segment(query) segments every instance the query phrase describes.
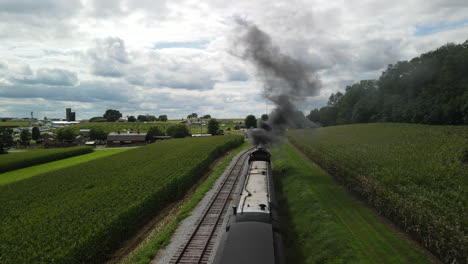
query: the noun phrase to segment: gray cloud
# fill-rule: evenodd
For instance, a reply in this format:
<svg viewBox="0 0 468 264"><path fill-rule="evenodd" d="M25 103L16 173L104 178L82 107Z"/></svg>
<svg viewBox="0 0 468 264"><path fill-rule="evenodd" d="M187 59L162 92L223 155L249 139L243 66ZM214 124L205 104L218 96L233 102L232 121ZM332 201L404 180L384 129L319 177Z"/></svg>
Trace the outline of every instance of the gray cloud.
<svg viewBox="0 0 468 264"><path fill-rule="evenodd" d="M129 88L127 84L123 83L102 82L94 81L92 82L81 82L80 85L74 87L37 85L30 83L17 83L10 85L0 85L0 94L6 98L41 98L49 100L64 101L98 102L101 101L116 101L123 102L127 101L134 96L131 88Z"/></svg>
<svg viewBox="0 0 468 264"><path fill-rule="evenodd" d="M23 75L12 76L11 81L22 84L28 84L30 85L41 84L53 86L73 86L78 83L78 79L76 73L65 70L59 69L49 69L43 68L39 69L33 74L29 67L23 69Z"/></svg>
<svg viewBox="0 0 468 264"><path fill-rule="evenodd" d="M265 111L265 101L259 100L262 86L257 78L252 66L225 54L232 41L226 37L234 15L240 15L253 22L274 40L275 44L284 55L301 62L320 76L323 86L319 96L306 101L302 110L323 105L331 93L344 89L348 85L362 78L376 78L387 64L413 57L449 42L461 42L467 39L468 29L467 25L445 30L439 25L456 24L468 19L468 6L464 0L406 1L331 1L279 0L272 3L266 0L228 2L217 0L198 1L134 0L34 0L0 0L0 59L0 115L22 111L20 107L10 110L5 109L22 101L35 101L37 106L62 107L62 101L83 100L87 106L81 116L101 114L103 105L120 107L126 111L154 111L162 109L175 117L187 116L189 110L216 113L226 116L244 116L251 113L258 115ZM416 33L422 28L435 28L423 37ZM284 81L272 78L270 84L285 85ZM167 48L155 50L154 43L161 43ZM94 40L108 35L117 37ZM15 100L15 98L37 98Z"/></svg>
<svg viewBox="0 0 468 264"><path fill-rule="evenodd" d="M130 62L128 54L125 48L124 40L118 38L109 37L105 39L96 40L95 46L87 51L92 60L91 71L95 75L107 77L122 77L125 73L125 64L129 64Z"/></svg>
<svg viewBox="0 0 468 264"><path fill-rule="evenodd" d="M33 0L35 1L27 0L2 0L0 3L0 13L3 14L18 15L43 16L51 18L52 17L65 17L71 14L78 12L81 5L81 1L77 0L69 0L65 1L59 0Z"/></svg>

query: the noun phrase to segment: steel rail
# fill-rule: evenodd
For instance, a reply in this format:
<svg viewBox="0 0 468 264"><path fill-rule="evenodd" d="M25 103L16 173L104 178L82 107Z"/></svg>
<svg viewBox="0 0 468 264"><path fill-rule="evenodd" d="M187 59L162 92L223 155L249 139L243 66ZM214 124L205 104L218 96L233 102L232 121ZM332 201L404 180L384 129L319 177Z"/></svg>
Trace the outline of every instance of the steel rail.
<svg viewBox="0 0 468 264"><path fill-rule="evenodd" d="M169 262L174 264L181 263L186 263L201 264L207 250L209 243L213 236L222 217L228 203L230 197L242 172L243 166L246 161L246 157L251 152L252 148L251 148L242 153L241 155L233 166L217 191L217 192L210 202L199 221L195 229L183 247L179 250L180 252ZM197 235L202 237L207 236L202 243L200 242L201 245L194 245L201 251L196 255L188 256L189 260L183 260L190 246L194 243L196 243L195 239ZM210 223L207 216L213 214L212 209L218 212L214 223ZM210 227L208 234L198 234L203 225L208 225L208 229ZM221 209L217 208L214 208L215 203L221 200L222 204ZM230 181L232 181L232 185L230 186L226 184ZM228 192L224 197L220 194L225 194ZM237 173L233 172L238 169ZM236 175L232 180L234 174Z"/></svg>

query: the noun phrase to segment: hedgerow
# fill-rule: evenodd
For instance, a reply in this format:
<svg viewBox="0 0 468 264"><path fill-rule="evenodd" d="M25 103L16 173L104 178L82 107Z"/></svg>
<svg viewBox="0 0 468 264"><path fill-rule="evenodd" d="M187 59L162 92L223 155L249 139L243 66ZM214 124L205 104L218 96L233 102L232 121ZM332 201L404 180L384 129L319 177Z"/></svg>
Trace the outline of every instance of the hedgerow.
<svg viewBox="0 0 468 264"><path fill-rule="evenodd" d="M468 145L468 127L414 125L408 124L359 124L307 130L290 131L288 136L290 141L345 185L356 192L377 209L379 213L389 218L446 263L466 263L468 243L466 225L467 215L466 211L468 183L468 165L463 158Z"/></svg>
<svg viewBox="0 0 468 264"><path fill-rule="evenodd" d="M73 147L69 148L51 149L31 150L27 151L18 153L12 153L5 155L0 156L0 173L13 170L27 167L44 163L63 159L93 152L93 148L89 147Z"/></svg>
<svg viewBox="0 0 468 264"><path fill-rule="evenodd" d="M0 263L99 263L106 260L118 246L151 217L157 214L159 210L182 195L202 174L215 158L243 142L243 137L220 137L176 139L149 145L71 167L47 173L0 187L0 253Z"/></svg>

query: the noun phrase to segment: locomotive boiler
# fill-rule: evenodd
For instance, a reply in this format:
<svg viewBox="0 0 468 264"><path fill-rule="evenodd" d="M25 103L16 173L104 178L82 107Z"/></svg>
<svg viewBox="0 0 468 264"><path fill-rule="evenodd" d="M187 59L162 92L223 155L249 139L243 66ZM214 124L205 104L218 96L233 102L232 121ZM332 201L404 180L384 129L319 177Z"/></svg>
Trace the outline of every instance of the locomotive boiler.
<svg viewBox="0 0 468 264"><path fill-rule="evenodd" d="M221 239L214 261L215 264L283 264L284 260L281 237L279 229L277 205L273 182L270 154L265 148L258 147L249 155L249 165L245 179L242 183L242 187L240 195L234 201L233 212L226 227L226 231Z"/></svg>

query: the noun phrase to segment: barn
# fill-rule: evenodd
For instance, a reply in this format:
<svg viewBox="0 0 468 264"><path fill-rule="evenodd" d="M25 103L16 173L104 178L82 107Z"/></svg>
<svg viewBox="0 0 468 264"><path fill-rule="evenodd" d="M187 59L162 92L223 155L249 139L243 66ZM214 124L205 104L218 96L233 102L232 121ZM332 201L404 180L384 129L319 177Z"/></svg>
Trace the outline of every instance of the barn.
<svg viewBox="0 0 468 264"><path fill-rule="evenodd" d="M145 144L146 142L146 133L121 133L123 134L117 133L109 133L107 137L107 145L109 146L130 145L138 145Z"/></svg>

